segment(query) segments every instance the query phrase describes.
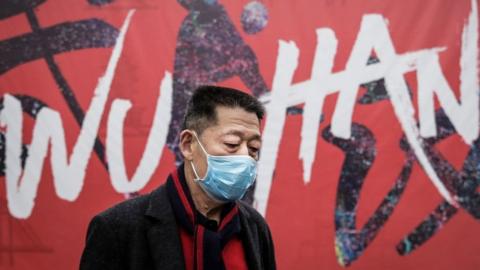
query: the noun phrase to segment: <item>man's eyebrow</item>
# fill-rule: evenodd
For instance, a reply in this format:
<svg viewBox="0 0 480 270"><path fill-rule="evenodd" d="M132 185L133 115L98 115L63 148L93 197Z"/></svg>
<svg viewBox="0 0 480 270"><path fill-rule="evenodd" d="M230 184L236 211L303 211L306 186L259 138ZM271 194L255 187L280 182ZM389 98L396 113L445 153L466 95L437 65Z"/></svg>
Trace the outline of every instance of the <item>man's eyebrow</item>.
<svg viewBox="0 0 480 270"><path fill-rule="evenodd" d="M243 132L242 132L238 130L229 130L223 135L234 135L242 138L245 137ZM259 140L261 143L262 139L260 134L255 134L247 139L250 141L251 140Z"/></svg>

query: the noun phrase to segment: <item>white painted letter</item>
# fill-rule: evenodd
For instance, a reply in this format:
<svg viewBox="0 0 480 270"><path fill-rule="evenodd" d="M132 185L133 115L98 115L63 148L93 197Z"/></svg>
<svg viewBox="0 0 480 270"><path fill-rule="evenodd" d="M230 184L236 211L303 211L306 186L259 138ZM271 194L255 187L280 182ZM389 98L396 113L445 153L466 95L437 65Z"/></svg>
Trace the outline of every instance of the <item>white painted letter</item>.
<svg viewBox="0 0 480 270"><path fill-rule="evenodd" d="M134 174L130 182L126 172L124 157L123 127L126 115L131 106L130 101L116 99L113 103L111 111L108 118L107 137L107 143L106 147L107 153L107 159L109 166L109 172L112 184L114 188L117 192L124 193L139 191L147 184L157 167L160 160L166 139L171 116L172 94L172 77L170 73L166 72L161 84L159 96L151 130L149 134L144 152L139 165Z"/></svg>
<svg viewBox="0 0 480 270"><path fill-rule="evenodd" d="M265 215L272 180L278 154L279 145L281 140L285 121L286 108L288 107L287 103L288 91L292 82L293 76L298 64L298 58L299 52L294 42L289 42L279 41L279 50L271 94L271 99L268 105L266 106L267 114L266 122L264 128L262 141L261 154L258 166L258 172L256 186L254 195L255 199L256 209L263 215Z"/></svg>

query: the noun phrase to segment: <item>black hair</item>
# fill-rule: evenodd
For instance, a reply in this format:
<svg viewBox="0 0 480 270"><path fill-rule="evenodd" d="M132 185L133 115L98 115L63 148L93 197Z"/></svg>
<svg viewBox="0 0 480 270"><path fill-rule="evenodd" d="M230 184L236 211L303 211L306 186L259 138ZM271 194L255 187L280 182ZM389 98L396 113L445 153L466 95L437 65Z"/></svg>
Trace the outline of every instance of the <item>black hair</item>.
<svg viewBox="0 0 480 270"><path fill-rule="evenodd" d="M256 99L255 97L241 91L231 88L217 86L205 85L197 88L188 102L187 108L183 123L183 129L191 129L196 131L199 135L208 127L216 124L217 120L216 109L219 106L223 106L229 108L241 108L248 112L255 113L259 121L264 118L265 110L261 102Z"/></svg>

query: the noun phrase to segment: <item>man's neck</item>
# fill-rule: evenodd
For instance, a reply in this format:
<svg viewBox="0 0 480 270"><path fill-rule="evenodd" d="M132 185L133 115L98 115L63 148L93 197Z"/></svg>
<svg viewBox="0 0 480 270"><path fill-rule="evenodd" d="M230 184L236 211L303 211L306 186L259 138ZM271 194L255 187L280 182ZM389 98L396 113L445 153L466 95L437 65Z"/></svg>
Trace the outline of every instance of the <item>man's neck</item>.
<svg viewBox="0 0 480 270"><path fill-rule="evenodd" d="M218 202L209 197L205 192L198 184L194 182L194 175L192 169L185 163L184 169L187 185L190 191L195 208L203 215L209 219L215 220L218 224L220 221L221 214L223 207L223 203Z"/></svg>

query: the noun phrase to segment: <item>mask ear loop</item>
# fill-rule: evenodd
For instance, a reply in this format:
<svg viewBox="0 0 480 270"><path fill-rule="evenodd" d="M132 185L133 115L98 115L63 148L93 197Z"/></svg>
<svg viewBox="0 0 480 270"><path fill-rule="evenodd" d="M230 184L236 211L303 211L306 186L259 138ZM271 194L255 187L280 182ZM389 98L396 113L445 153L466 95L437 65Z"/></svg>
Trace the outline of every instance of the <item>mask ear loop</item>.
<svg viewBox="0 0 480 270"><path fill-rule="evenodd" d="M194 180L194 182L197 182L201 180L198 174L192 161L190 161L190 163L196 178L192 180Z"/></svg>
<svg viewBox="0 0 480 270"><path fill-rule="evenodd" d="M200 141L195 131L193 131L194 136L196 137L197 141L199 144L201 148L207 157L208 156L209 156L208 152L206 150L203 145Z"/></svg>
<svg viewBox="0 0 480 270"><path fill-rule="evenodd" d="M190 161L191 166L196 177L197 178L193 179L195 183L202 180L199 176L193 163L193 161ZM201 148L204 152L207 158L207 160L209 155L200 141L195 131L192 132L195 137ZM207 161L207 166L208 166L208 162ZM207 169L208 171L208 168Z"/></svg>

